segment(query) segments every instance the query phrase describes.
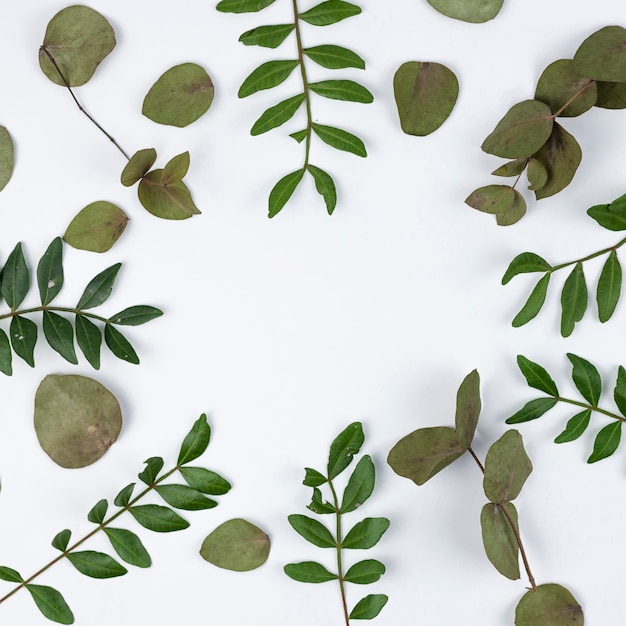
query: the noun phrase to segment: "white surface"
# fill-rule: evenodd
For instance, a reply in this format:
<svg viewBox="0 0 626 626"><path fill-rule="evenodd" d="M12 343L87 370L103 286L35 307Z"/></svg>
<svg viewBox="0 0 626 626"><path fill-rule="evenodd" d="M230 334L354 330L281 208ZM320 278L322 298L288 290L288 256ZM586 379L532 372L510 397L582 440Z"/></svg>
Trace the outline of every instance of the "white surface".
<svg viewBox="0 0 626 626"><path fill-rule="evenodd" d="M306 559L332 564L332 555L303 541L288 525L287 514L306 512L310 489L301 486L304 465L323 469L331 439L351 421L362 421L379 476L374 496L353 517L388 516L392 527L375 548L351 558L379 558L389 569L378 584L348 589L351 604L367 593L388 593L390 602L374 623L483 626L509 624L527 582L503 579L485 558L480 538L481 476L468 456L420 488L392 473L384 461L396 440L420 426L452 424L457 386L472 368L480 370L484 410L474 445L480 457L505 430L504 419L533 396L514 364L518 352L545 365L564 389L571 391L566 351L578 354L599 365L608 391L624 358L624 302L607 325L598 324L592 308L569 340L559 336L558 275L539 318L520 330L509 326L534 281L521 276L504 288L499 280L513 256L528 249L558 263L610 245L620 237L594 225L584 210L624 193L626 112L597 110L563 122L583 147L583 162L572 185L554 198L529 203L529 215L507 230L462 203L472 189L496 181L488 173L503 161L480 152L480 143L511 105L531 96L542 69L555 59L571 57L582 40L599 27L625 21L622 1L507 0L499 17L485 25L469 25L442 17L423 0L363 3L363 15L328 28L304 27L305 45L336 42L364 55L367 72L318 70L320 78L351 77L369 86L376 98L372 106L315 100L314 115L322 123L342 125L364 138L370 155L365 160L313 143L312 160L334 175L341 197L331 218L309 182L276 219L266 219L266 197L275 181L301 164L302 148L286 136L301 126L295 121L258 138L247 131L264 108L296 92L298 79L241 101L235 95L244 77L263 61L292 56L291 40L275 51L240 45L239 34L258 25L289 21L292 3L282 0L259 14L220 15L207 0L91 0L115 27L119 45L78 95L90 112L130 151L155 146L162 162L189 148L192 165L186 180L203 215L178 223L157 220L142 209L133 190L117 183L124 159L76 109L68 94L41 75L36 56L47 22L65 4L40 0L0 5L0 74L3 84L0 117L18 144L14 178L0 195L1 258L20 240L32 265L82 206L102 198L122 205L133 219L120 242L104 256L65 249L66 286L57 300L73 303L93 274L120 260L125 264L104 314L141 302L162 307L166 316L128 332L143 361L137 368L104 353L101 371L67 364L40 340L34 371L17 359L13 378L0 378L0 561L28 576L54 556L50 538L67 526L77 539L90 528L85 514L99 498L111 498L141 470L144 458L160 454L173 463L183 436L200 413L208 412L214 438L202 462L232 480L233 488L216 510L187 514L192 528L169 536L138 530L154 560L152 568L109 581L93 581L60 563L38 580L62 590L80 625L202 623L264 626L342 624L338 591L333 583L315 586L293 582L282 573L283 564ZM582 603L589 624L608 626L624 623L620 556L626 549L622 496L626 470L623 451L596 466L585 465L600 418L580 441L559 448L551 442L571 413L559 408L522 430L535 470L518 500L521 530L537 581L566 584ZM120 398L126 420L120 439L96 465L71 472L55 466L39 448L32 426L32 402L38 383L48 373L77 373L96 377ZM405 60L440 61L455 71L462 87L456 109L442 128L428 138L407 137L399 130L391 86L393 71ZM203 63L216 83L216 99L208 115L184 130L158 126L140 115L142 98L154 80L168 67L184 61ZM204 562L197 554L202 538L221 522L234 517L247 517L270 533L274 547L265 567L245 575L222 571ZM47 624L23 591L0 607L2 625ZM600 263L585 268L590 284L595 284ZM92 550L107 547L102 537L89 543Z"/></svg>

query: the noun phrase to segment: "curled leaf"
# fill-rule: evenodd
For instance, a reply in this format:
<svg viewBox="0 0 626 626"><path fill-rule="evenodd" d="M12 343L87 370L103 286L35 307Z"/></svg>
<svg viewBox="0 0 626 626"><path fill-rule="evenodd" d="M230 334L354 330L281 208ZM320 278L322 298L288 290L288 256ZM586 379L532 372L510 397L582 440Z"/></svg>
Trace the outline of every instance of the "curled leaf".
<svg viewBox="0 0 626 626"><path fill-rule="evenodd" d="M123 210L114 204L106 201L97 201L86 206L71 220L62 239L71 246L78 249L102 253L108 251L120 237L124 231L128 222L128 217Z"/></svg>

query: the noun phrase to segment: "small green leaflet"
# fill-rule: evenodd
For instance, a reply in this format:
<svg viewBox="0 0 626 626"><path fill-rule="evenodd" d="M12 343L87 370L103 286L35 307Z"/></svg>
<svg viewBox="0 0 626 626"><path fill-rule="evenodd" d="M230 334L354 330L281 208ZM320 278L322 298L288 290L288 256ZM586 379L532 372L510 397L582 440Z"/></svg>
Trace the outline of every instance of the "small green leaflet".
<svg viewBox="0 0 626 626"><path fill-rule="evenodd" d="M373 491L375 483L375 467L368 454L361 458L351 476L345 489L340 509L342 513L347 513L355 510L365 502L371 495Z"/></svg>
<svg viewBox="0 0 626 626"><path fill-rule="evenodd" d="M196 421L189 432L184 439L179 452L177 463L178 467L184 465L196 459L204 453L207 448L210 441L211 434L211 430L207 420L206 414L202 414Z"/></svg>
<svg viewBox="0 0 626 626"><path fill-rule="evenodd" d="M331 99L341 100L359 103L369 103L373 102L373 96L370 91L355 81L347 80L327 80L309 84L309 89L316 94Z"/></svg>
<svg viewBox="0 0 626 626"><path fill-rule="evenodd" d="M588 293L582 263L578 262L573 270L566 280L563 289L561 296L561 305L562 309L561 324L561 333L564 338L570 336L574 329L575 324L582 319L586 310L588 302Z"/></svg>
<svg viewBox="0 0 626 626"><path fill-rule="evenodd" d="M182 466L179 470L182 476L189 486L203 493L210 495L224 495L230 490L231 486L229 482L221 476L214 472L201 467L196 467Z"/></svg>
<svg viewBox="0 0 626 626"><path fill-rule="evenodd" d="M329 69L337 69L350 68L365 69L365 62L359 55L352 51L343 47L334 45L322 45L303 49L304 54L319 65Z"/></svg>
<svg viewBox="0 0 626 626"><path fill-rule="evenodd" d="M617 449L620 443L621 435L622 421L616 421L600 429L596 437L594 443L593 451L587 462L592 463L602 460L612 455Z"/></svg>
<svg viewBox="0 0 626 626"><path fill-rule="evenodd" d="M572 377L574 384L583 397L593 406L597 406L599 402L602 391L602 383L600 375L596 367L586 360L569 352L567 356L573 366Z"/></svg>
<svg viewBox="0 0 626 626"><path fill-rule="evenodd" d="M358 421L351 424L338 435L331 444L327 466L328 475L328 479L331 480L337 476L352 462L354 455L358 453L364 441L364 435L362 426Z"/></svg>
<svg viewBox="0 0 626 626"><path fill-rule="evenodd" d="M108 508L108 503L106 499L102 499L96 503L89 512L87 517L89 521L96 524L100 524L104 521Z"/></svg>
<svg viewBox="0 0 626 626"><path fill-rule="evenodd" d="M61 594L55 589L51 587L42 585L28 584L26 587L40 611L44 616L52 621L62 624L74 624L74 617L72 612Z"/></svg>
<svg viewBox="0 0 626 626"><path fill-rule="evenodd" d="M319 26L326 26L332 24L361 13L361 9L356 5L340 0L327 0L300 14L300 19L312 25Z"/></svg>
<svg viewBox="0 0 626 626"><path fill-rule="evenodd" d="M366 518L358 523L347 533L342 542L342 547L352 549L367 549L376 545L391 523L385 518Z"/></svg>
<svg viewBox="0 0 626 626"><path fill-rule="evenodd" d="M52 242L40 260L37 269L37 281L42 305L48 305L58 294L63 285L64 277L62 261L62 251L63 247L61 238L57 237Z"/></svg>
<svg viewBox="0 0 626 626"><path fill-rule="evenodd" d="M545 301L551 275L548 273L537 282L526 303L512 321L512 327L519 327L534 319L539 312Z"/></svg>
<svg viewBox="0 0 626 626"><path fill-rule="evenodd" d="M378 616L378 615L384 607L388 600L388 596L381 594L370 594L359 601L352 610L349 616L350 619L372 619Z"/></svg>
<svg viewBox="0 0 626 626"><path fill-rule="evenodd" d="M502 284L504 285L508 283L513 277L522 273L541 272L550 271L552 268L549 263L537 254L529 252L525 252L520 254L512 260L502 279Z"/></svg>
<svg viewBox="0 0 626 626"><path fill-rule="evenodd" d="M50 346L66 360L74 365L78 363L73 343L74 339L74 334L71 322L65 318L57 314L50 311L43 311L43 328L44 334Z"/></svg>
<svg viewBox="0 0 626 626"><path fill-rule="evenodd" d="M30 286L30 273L22 249L22 244L18 243L9 255L0 274L0 292L9 307L13 310L17 309L27 294Z"/></svg>
<svg viewBox="0 0 626 626"><path fill-rule="evenodd" d="M585 431L589 424L592 410L588 409L573 416L567 423L565 430L555 438L555 443L562 443L574 441L580 437Z"/></svg>
<svg viewBox="0 0 626 626"><path fill-rule="evenodd" d="M292 196L295 190L302 179L305 171L301 169L288 174L280 179L273 188L270 194L268 204L268 217L272 218L279 213Z"/></svg>
<svg viewBox="0 0 626 626"><path fill-rule="evenodd" d="M240 36L239 41L245 45L256 45L269 48L276 48L281 45L286 38L294 31L294 24L282 24L280 25L261 26L247 31Z"/></svg>
<svg viewBox="0 0 626 626"><path fill-rule="evenodd" d="M305 94L298 95L283 101L276 105L267 109L255 123L250 131L251 135L258 135L266 132L283 124L293 117L293 116L305 100Z"/></svg>
<svg viewBox="0 0 626 626"><path fill-rule="evenodd" d="M508 424L516 424L521 423L539 418L545 413L556 405L558 401L556 398L540 398L529 402L523 408L505 421Z"/></svg>
<svg viewBox="0 0 626 626"><path fill-rule="evenodd" d="M169 484L167 485L157 485L155 488L156 492L172 507L183 510L201 510L213 508L217 506L217 502L211 499L207 498L198 491L186 485L179 485Z"/></svg>
<svg viewBox="0 0 626 626"><path fill-rule="evenodd" d="M29 319L16 314L11 320L9 333L11 341L11 345L16 354L32 367L34 367L34 351L37 339L37 325Z"/></svg>
<svg viewBox="0 0 626 626"><path fill-rule="evenodd" d="M111 293L118 273L121 267L121 263L117 263L101 272L90 281L80 298L76 306L77 309L84 310L96 307L102 304L107 300Z"/></svg>
<svg viewBox="0 0 626 626"><path fill-rule="evenodd" d="M285 81L293 71L299 64L297 60L279 60L264 63L256 69L245 79L240 88L238 94L238 98L245 98L259 91L275 87Z"/></svg>
<svg viewBox="0 0 626 626"><path fill-rule="evenodd" d="M366 149L361 139L354 135L344 130L337 128L314 123L312 128L316 135L323 141L329 145L339 150L349 152L361 157L367 157Z"/></svg>
<svg viewBox="0 0 626 626"><path fill-rule="evenodd" d="M71 536L71 532L69 529L65 529L57 534L52 540L51 545L55 548L63 552L67 549Z"/></svg>
<svg viewBox="0 0 626 626"><path fill-rule="evenodd" d="M250 12L256 12L261 10L272 4L276 0L221 0L216 7L217 10L223 12L241 13Z"/></svg>
<svg viewBox="0 0 626 626"><path fill-rule="evenodd" d="M104 332L105 342L111 351L116 357L133 364L139 364L139 358L131 344L123 335L123 334L109 323L106 323Z"/></svg>
<svg viewBox="0 0 626 626"><path fill-rule="evenodd" d="M71 552L65 555L66 557L78 571L87 576L94 578L109 578L121 576L127 573L127 569L108 555L104 553L88 550L90 551Z"/></svg>
<svg viewBox="0 0 626 626"><path fill-rule="evenodd" d="M305 562L284 565L284 572L292 579L300 582L311 583L320 583L338 579L337 575L330 572L322 565L316 562L309 561Z"/></svg>
<svg viewBox="0 0 626 626"><path fill-rule="evenodd" d="M288 520L293 529L305 539L316 546L324 548L334 548L338 545L329 530L322 524L318 521L307 516L296 514L288 516Z"/></svg>
<svg viewBox="0 0 626 626"><path fill-rule="evenodd" d="M120 558L129 564L142 568L147 568L151 566L151 557L136 534L128 530L124 529L105 527L103 529L110 541L113 548Z"/></svg>
<svg viewBox="0 0 626 626"><path fill-rule="evenodd" d="M316 189L324 199L327 209L328 214L331 215L336 207L337 197L336 187L332 178L328 173L317 167L310 164L306 168L314 178Z"/></svg>
<svg viewBox="0 0 626 626"><path fill-rule="evenodd" d="M522 355L518 355L517 359L517 363L529 386L544 392L552 396L558 396L559 394L557 387L553 380L546 370L540 365L531 361Z"/></svg>
<svg viewBox="0 0 626 626"><path fill-rule="evenodd" d="M349 568L344 577L346 581L358 584L369 584L378 581L385 572L386 570L385 566L379 561L373 559L369 559L358 562Z"/></svg>
<svg viewBox="0 0 626 626"><path fill-rule="evenodd" d="M621 294L622 278L622 270L615 250L612 250L607 259L603 267L598 283L596 297L599 318L602 323L606 322L613 315Z"/></svg>
<svg viewBox="0 0 626 626"><path fill-rule="evenodd" d="M626 416L626 371L623 366L619 366L618 370L618 374L614 391L614 400L619 410L623 416Z"/></svg>

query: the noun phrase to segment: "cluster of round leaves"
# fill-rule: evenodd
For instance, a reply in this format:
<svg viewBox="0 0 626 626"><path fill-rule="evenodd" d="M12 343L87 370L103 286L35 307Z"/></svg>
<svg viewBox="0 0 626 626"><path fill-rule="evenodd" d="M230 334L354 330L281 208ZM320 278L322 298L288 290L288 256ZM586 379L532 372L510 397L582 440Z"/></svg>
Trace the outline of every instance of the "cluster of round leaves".
<svg viewBox="0 0 626 626"><path fill-rule="evenodd" d="M582 151L576 139L557 122L557 118L579 116L594 106L609 109L626 108L626 29L619 26L607 26L589 36L580 46L572 59L557 60L545 69L538 82L534 98L520 102L512 107L482 144L484 152L511 160L495 170L493 175L505 177L518 177L512 185L493 184L476 189L465 199L468 205L480 211L495 214L498 225L509 225L519 221L526 213L526 203L523 196L515 187L523 172L527 174L529 185L537 200L554 195L570 184L582 159Z"/></svg>

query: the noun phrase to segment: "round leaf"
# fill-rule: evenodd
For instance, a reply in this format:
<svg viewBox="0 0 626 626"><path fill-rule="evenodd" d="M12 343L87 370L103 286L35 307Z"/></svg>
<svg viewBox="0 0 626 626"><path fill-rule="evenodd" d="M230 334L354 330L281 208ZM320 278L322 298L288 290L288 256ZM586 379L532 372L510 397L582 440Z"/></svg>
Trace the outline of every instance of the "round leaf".
<svg viewBox="0 0 626 626"><path fill-rule="evenodd" d="M0 126L0 191L6 186L12 176L14 165L14 145L11 136L5 127Z"/></svg>
<svg viewBox="0 0 626 626"><path fill-rule="evenodd" d="M489 448L485 461L485 471L483 485L486 496L492 502L498 504L515 499L519 494L525 482L532 470L532 464L525 451L521 435L515 430L509 430Z"/></svg>
<svg viewBox="0 0 626 626"><path fill-rule="evenodd" d="M222 524L204 539L200 552L201 556L206 560L219 567L235 571L249 571L257 568L264 564L268 557L270 549L270 539L262 530L244 519L233 519Z"/></svg>
<svg viewBox="0 0 626 626"><path fill-rule="evenodd" d="M454 73L444 65L438 63L413 61L402 64L394 76L394 93L402 130L407 134L419 136L424 136L433 132L443 124L450 114L455 105L458 96L459 88L458 81Z"/></svg>
<svg viewBox="0 0 626 626"><path fill-rule="evenodd" d="M109 250L124 232L129 218L121 208L107 201L97 201L88 205L79 212L69 224L63 237L64 241L74 248L96 252L105 252Z"/></svg>
<svg viewBox="0 0 626 626"><path fill-rule="evenodd" d="M65 83L58 70L71 87L83 85L91 78L100 63L113 49L116 43L114 31L110 24L100 13L86 6L74 5L59 11L48 24L43 43L39 53L39 64L45 75L54 83L64 86ZM48 54L53 58L58 69L54 66Z"/></svg>
<svg viewBox="0 0 626 626"><path fill-rule="evenodd" d="M553 113L560 112L559 116L572 117L577 116L587 111L596 103L597 95L597 90L595 82L577 73L574 69L573 61L568 59L561 59L550 64L543 72L538 82L535 95L536 99L549 105ZM573 97L574 99L561 111L562 107L568 103Z"/></svg>
<svg viewBox="0 0 626 626"><path fill-rule="evenodd" d="M44 451L58 464L67 468L77 468L87 466L98 460L117 439L122 425L122 415L118 400L102 385L93 379L77 375L49 375L41 383L36 393L35 402L34 425L39 442Z"/></svg>
<svg viewBox="0 0 626 626"><path fill-rule="evenodd" d="M588 37L577 50L573 61L576 72L582 76L596 80L611 82L626 82L626 29L620 26L606 26Z"/></svg>
<svg viewBox="0 0 626 626"><path fill-rule="evenodd" d="M121 183L125 186L130 187L136 183L145 176L156 160L156 150L153 148L138 150L131 158L123 170L121 176Z"/></svg>
<svg viewBox="0 0 626 626"><path fill-rule="evenodd" d="M158 123L179 127L184 127L194 122L207 112L211 105L214 97L214 85L208 73L200 66L194 63L184 63L171 68L164 73L150 89L144 100L142 110L143 115Z"/></svg>
<svg viewBox="0 0 626 626"><path fill-rule="evenodd" d="M516 626L557 626L583 626L584 618L582 609L572 594L565 588L557 584L552 583L540 585L534 590L529 590L522 598L516 607L515 622Z"/></svg>
<svg viewBox="0 0 626 626"><path fill-rule="evenodd" d="M449 17L471 23L482 23L493 19L499 12L503 4L503 0L428 0L429 4L441 13Z"/></svg>
<svg viewBox="0 0 626 626"><path fill-rule="evenodd" d="M488 185L475 190L466 198L465 203L471 207L482 212L493 214L499 214L508 210L513 207L517 197L515 189L508 185Z"/></svg>

